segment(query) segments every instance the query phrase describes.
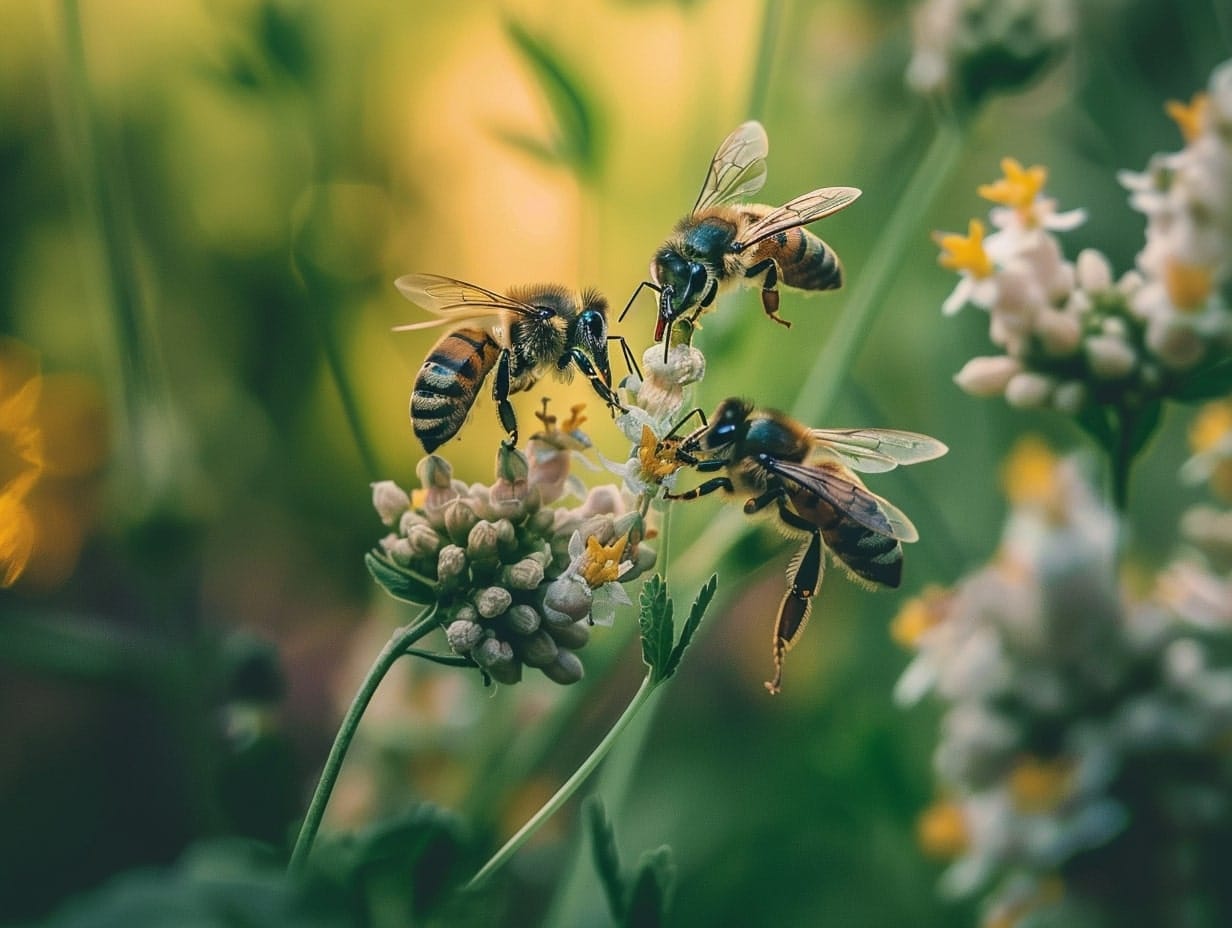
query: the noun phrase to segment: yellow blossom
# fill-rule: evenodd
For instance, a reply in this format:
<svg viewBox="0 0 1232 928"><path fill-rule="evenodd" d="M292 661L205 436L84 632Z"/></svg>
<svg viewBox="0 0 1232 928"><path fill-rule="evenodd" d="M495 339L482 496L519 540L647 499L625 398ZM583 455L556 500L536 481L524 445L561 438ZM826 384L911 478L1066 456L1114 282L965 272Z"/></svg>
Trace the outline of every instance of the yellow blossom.
<svg viewBox="0 0 1232 928"><path fill-rule="evenodd" d="M36 419L42 384L37 362L32 352L15 342L0 339L0 587L12 586L25 569L33 550L36 530L25 501L44 470L43 433Z"/></svg>
<svg viewBox="0 0 1232 928"><path fill-rule="evenodd" d="M1071 763L1065 759L1047 760L1026 754L1016 764L1009 775L1008 786L1016 807L1021 813L1043 813L1056 809L1070 794L1074 771Z"/></svg>
<svg viewBox="0 0 1232 928"><path fill-rule="evenodd" d="M991 184L981 185L978 189L979 195L989 201L1014 208L1025 217L1029 217L1031 207L1042 190L1047 179L1047 170L1042 165L1025 168L1015 159L1007 157L1002 159L1001 166L1004 176Z"/></svg>
<svg viewBox="0 0 1232 928"><path fill-rule="evenodd" d="M1214 449L1232 435L1232 401L1222 400L1204 404L1195 416L1189 431L1189 444L1194 453L1203 453Z"/></svg>
<svg viewBox="0 0 1232 928"><path fill-rule="evenodd" d="M617 581L621 571L621 559L628 542L627 536L622 536L610 545L606 546L599 542L598 537L591 535L586 542L586 549L579 568L579 574L589 587L596 589L606 583Z"/></svg>
<svg viewBox="0 0 1232 928"><path fill-rule="evenodd" d="M1167 102L1165 106L1166 113L1177 125L1185 142L1192 143L1202 131L1209 108L1209 98L1206 93L1200 92L1194 95L1189 104L1174 100Z"/></svg>
<svg viewBox="0 0 1232 928"><path fill-rule="evenodd" d="M1017 441L1001 467L1001 478L1004 491L1010 503L1017 506L1026 505L1049 507L1055 503L1059 496L1058 471L1058 458L1043 441L1036 437L1028 436Z"/></svg>
<svg viewBox="0 0 1232 928"><path fill-rule="evenodd" d="M977 278L986 278L992 275L995 269L992 261L984 249L983 243L985 230L983 223L976 219L971 219L967 236L940 232L933 233L934 240L943 251L938 260L941 266L951 270L964 271Z"/></svg>
<svg viewBox="0 0 1232 928"><path fill-rule="evenodd" d="M1164 282L1171 303L1179 310L1197 310L1205 306L1213 288L1213 275L1210 268L1202 265L1188 263L1171 256L1165 265Z"/></svg>
<svg viewBox="0 0 1232 928"><path fill-rule="evenodd" d="M966 819L961 806L951 801L938 801L923 811L917 820L916 827L917 840L922 850L930 856L946 858L956 857L968 848L970 841L970 837Z"/></svg>
<svg viewBox="0 0 1232 928"><path fill-rule="evenodd" d="M588 418L582 413L586 407L586 403L579 403L570 407L570 416L560 427L562 431L569 432L577 431Z"/></svg>
<svg viewBox="0 0 1232 928"><path fill-rule="evenodd" d="M651 483L657 484L683 466L670 451L673 446L660 443L648 425L643 425L637 453L643 479Z"/></svg>
<svg viewBox="0 0 1232 928"><path fill-rule="evenodd" d="M949 591L939 585L929 584L920 595L912 598L902 607L891 623L891 635L896 642L905 647L916 647L924 634L944 621L950 597Z"/></svg>

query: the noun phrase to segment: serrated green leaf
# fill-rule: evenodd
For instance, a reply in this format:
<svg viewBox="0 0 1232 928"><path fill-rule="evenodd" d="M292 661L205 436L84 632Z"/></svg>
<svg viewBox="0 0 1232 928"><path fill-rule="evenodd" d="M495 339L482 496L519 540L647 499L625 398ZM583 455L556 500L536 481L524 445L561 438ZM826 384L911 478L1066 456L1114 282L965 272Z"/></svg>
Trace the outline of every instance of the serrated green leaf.
<svg viewBox="0 0 1232 928"><path fill-rule="evenodd" d="M373 550L365 555L365 564L373 577L391 596L402 601L423 605L432 604L436 599L434 587L431 581L408 569L397 566Z"/></svg>
<svg viewBox="0 0 1232 928"><path fill-rule="evenodd" d="M590 796L583 805L583 814L591 840L593 860L607 899L610 911L614 920L619 922L624 918L626 902L626 890L613 829L601 799L597 796Z"/></svg>
<svg viewBox="0 0 1232 928"><path fill-rule="evenodd" d="M682 629L679 640L672 649L665 668L664 679L670 678L676 672L685 651L689 645L717 589L717 574L711 577L699 592L692 606L688 617Z"/></svg>
<svg viewBox="0 0 1232 928"><path fill-rule="evenodd" d="M556 137L551 145L538 147L554 151L559 161L575 170L584 177L593 178L599 173L599 161L602 148L598 138L598 125L593 106L579 82L565 65L556 51L516 21L511 20L506 23L506 30L537 81L552 112L556 126Z"/></svg>
<svg viewBox="0 0 1232 928"><path fill-rule="evenodd" d="M640 606L639 623L644 661L651 670L652 683L662 682L671 653L674 636L674 625L672 615L672 603L668 596L663 578L656 574L647 581L640 594Z"/></svg>
<svg viewBox="0 0 1232 928"><path fill-rule="evenodd" d="M664 925L676 877L676 870L670 846L663 846L642 855L630 892L623 924L624 928L659 928Z"/></svg>
<svg viewBox="0 0 1232 928"><path fill-rule="evenodd" d="M1181 382L1173 393L1173 398L1186 403L1198 403L1213 399L1225 397L1232 393L1232 358L1225 358L1203 367L1192 373Z"/></svg>

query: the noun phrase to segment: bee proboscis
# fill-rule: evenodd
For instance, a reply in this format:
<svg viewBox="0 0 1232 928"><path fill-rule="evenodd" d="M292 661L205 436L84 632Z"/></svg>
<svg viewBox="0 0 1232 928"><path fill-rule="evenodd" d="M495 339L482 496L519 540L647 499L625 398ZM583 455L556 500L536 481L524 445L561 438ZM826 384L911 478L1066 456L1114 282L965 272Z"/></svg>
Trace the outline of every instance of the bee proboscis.
<svg viewBox="0 0 1232 928"><path fill-rule="evenodd" d="M567 381L577 368L589 379L593 389L611 409L623 409L611 386L608 340L620 340L627 361L631 354L621 337L607 334L607 300L593 289L577 294L557 284L539 284L511 288L505 295L453 278L428 274L412 274L397 278L395 285L404 297L438 316L434 320L394 327L399 332L449 324L454 326L430 351L415 380L409 409L415 433L429 454L460 430L486 377L495 370L492 392L509 445L517 445L518 426L509 395L529 389L548 372Z"/></svg>
<svg viewBox="0 0 1232 928"><path fill-rule="evenodd" d="M949 449L940 441L918 433L885 429L812 429L775 410L759 410L741 399L723 400L709 420L697 409L703 425L682 439L665 437L677 461L700 472L725 472L684 493L665 492L666 499L689 500L720 490L729 495L748 494L743 511L751 516L774 504L780 524L788 533L809 539L788 567L788 590L780 606L773 632L774 679L765 685L772 694L780 691L784 656L797 641L807 621L823 575L823 546L854 577L875 585L896 588L902 580L902 542L915 542L919 535L907 516L890 502L868 490L854 471L874 473L937 458Z"/></svg>
<svg viewBox="0 0 1232 928"><path fill-rule="evenodd" d="M640 283L621 314L621 320L644 286L659 293L655 340L663 339L675 320L690 310L694 320L710 307L720 291L761 282L762 304L768 317L785 326L792 324L779 316L779 284L806 291L834 290L842 285L842 267L835 253L819 238L802 227L851 205L862 194L858 188L844 186L817 188L778 207L738 202L762 189L767 174L768 137L760 122L748 121L737 128L718 147L693 210L678 223L669 239L655 252L650 265L650 280Z"/></svg>

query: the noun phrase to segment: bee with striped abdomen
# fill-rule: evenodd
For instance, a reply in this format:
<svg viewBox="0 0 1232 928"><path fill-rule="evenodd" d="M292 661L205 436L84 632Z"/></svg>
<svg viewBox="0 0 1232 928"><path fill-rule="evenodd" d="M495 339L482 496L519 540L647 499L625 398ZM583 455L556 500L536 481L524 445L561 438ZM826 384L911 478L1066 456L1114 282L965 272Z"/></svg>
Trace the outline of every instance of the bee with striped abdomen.
<svg viewBox="0 0 1232 928"><path fill-rule="evenodd" d="M775 627L773 648L775 675L766 688L774 694L780 690L784 654L795 644L807 620L823 574L822 544L854 578L895 589L902 579L902 543L918 540L917 531L902 510L868 490L854 471L877 472L937 458L949 449L941 442L917 433L883 429L813 430L774 410L758 410L740 399L723 400L708 422L698 409L704 425L681 440L666 436L676 460L701 472L726 471L681 494L665 492L666 499L689 500L723 489L727 494L749 494L743 507L746 514L758 513L774 503L781 526L790 534L809 539L788 568L789 588L781 604Z"/></svg>
<svg viewBox="0 0 1232 928"><path fill-rule="evenodd" d="M409 409L415 433L429 454L456 434L462 426L486 377L495 370L493 390L498 416L512 446L517 444L518 428L509 395L529 389L548 372L566 381L576 368L588 377L596 393L613 409L623 409L612 388L608 348L609 339L620 340L627 359L631 356L622 338L607 333L607 300L591 289L578 295L558 285L531 285L512 288L504 295L455 279L438 275L412 274L398 278L395 284L404 297L437 315L438 319L395 327L396 331L416 330L444 324L456 325L431 349L416 378Z"/></svg>
<svg viewBox="0 0 1232 928"><path fill-rule="evenodd" d="M808 291L832 290L842 286L842 267L836 255L822 240L802 227L849 206L862 192L855 187L826 187L806 193L779 207L735 202L760 190L765 182L768 139L760 122L752 121L742 124L725 139L716 152L695 206L651 259L650 280L640 283L621 315L622 319L644 286L659 293L655 341L661 340L678 317L691 310L693 320L703 313L723 290L761 283L763 308L770 318L786 327L791 323L779 317L779 284Z"/></svg>

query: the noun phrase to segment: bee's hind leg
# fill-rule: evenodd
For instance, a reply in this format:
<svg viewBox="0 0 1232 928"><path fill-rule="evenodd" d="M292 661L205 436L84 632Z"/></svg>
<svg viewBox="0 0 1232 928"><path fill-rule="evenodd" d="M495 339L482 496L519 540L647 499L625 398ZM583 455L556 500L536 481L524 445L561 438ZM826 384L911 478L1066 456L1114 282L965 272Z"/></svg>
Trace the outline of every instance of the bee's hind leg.
<svg viewBox="0 0 1232 928"><path fill-rule="evenodd" d="M774 695L780 692L785 654L797 641L810 615L813 600L820 586L823 571L822 548L822 537L819 529L787 508L780 498L779 515L788 526L810 533L810 540L796 557L788 572L789 588L782 601L774 630L773 650L775 671L774 679L765 683L767 690Z"/></svg>
<svg viewBox="0 0 1232 928"><path fill-rule="evenodd" d="M780 294L777 288L778 280L778 268L776 262L770 257L753 266L747 271L745 276L753 279L764 272L765 276L762 282L762 289L761 293L764 311L769 318L783 326L790 328L792 324L789 320L781 318L778 314L780 303Z"/></svg>
<svg viewBox="0 0 1232 928"><path fill-rule="evenodd" d="M516 447L518 440L518 428L515 414L509 398L511 380L510 365L511 352L507 349L503 349L498 359L493 384L493 397L497 405L498 416L507 436L503 443L510 448Z"/></svg>

